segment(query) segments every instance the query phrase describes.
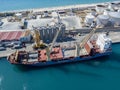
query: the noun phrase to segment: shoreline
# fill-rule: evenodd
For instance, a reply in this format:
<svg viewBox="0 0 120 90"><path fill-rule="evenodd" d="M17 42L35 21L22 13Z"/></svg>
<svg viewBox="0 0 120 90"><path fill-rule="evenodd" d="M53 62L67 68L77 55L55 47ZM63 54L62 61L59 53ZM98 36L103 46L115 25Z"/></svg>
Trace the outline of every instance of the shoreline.
<svg viewBox="0 0 120 90"><path fill-rule="evenodd" d="M30 11L38 12L47 11L61 10L70 9L81 8L85 8L94 7L99 4L107 4L112 2L119 3L120 3L120 1L112 1L108 2L105 2L97 3L83 4L67 5L63 6L46 7L47 8L36 8L24 9L20 9L16 10L18 9L14 10L0 11L0 13L12 13L13 11L13 13L17 12Z"/></svg>

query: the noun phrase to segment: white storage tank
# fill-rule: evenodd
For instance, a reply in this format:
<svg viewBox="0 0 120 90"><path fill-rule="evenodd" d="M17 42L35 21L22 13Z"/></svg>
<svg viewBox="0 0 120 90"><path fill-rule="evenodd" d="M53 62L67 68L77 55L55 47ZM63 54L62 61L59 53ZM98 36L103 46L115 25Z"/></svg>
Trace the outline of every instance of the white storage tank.
<svg viewBox="0 0 120 90"><path fill-rule="evenodd" d="M48 17L49 16L48 11L44 11L44 17Z"/></svg>
<svg viewBox="0 0 120 90"><path fill-rule="evenodd" d="M56 12L52 12L52 17L56 19L57 17L58 19L58 13Z"/></svg>
<svg viewBox="0 0 120 90"><path fill-rule="evenodd" d="M107 15L98 15L97 18L97 24L107 25L105 24L107 24L109 20L109 16Z"/></svg>
<svg viewBox="0 0 120 90"><path fill-rule="evenodd" d="M105 15L109 15L109 12L112 12L108 9L105 9L103 13Z"/></svg>
<svg viewBox="0 0 120 90"><path fill-rule="evenodd" d="M42 16L43 15L37 15L37 19L40 19Z"/></svg>
<svg viewBox="0 0 120 90"><path fill-rule="evenodd" d="M87 15L86 14L85 21L84 20L85 24L90 24L91 25L93 23L95 16L94 17L91 13Z"/></svg>
<svg viewBox="0 0 120 90"><path fill-rule="evenodd" d="M95 9L91 9L91 14L94 16L98 15L97 14Z"/></svg>
<svg viewBox="0 0 120 90"><path fill-rule="evenodd" d="M120 25L120 12L109 12L110 20L113 24Z"/></svg>
<svg viewBox="0 0 120 90"><path fill-rule="evenodd" d="M108 9L113 10L114 10L117 5L115 4L117 3L109 3Z"/></svg>
<svg viewBox="0 0 120 90"><path fill-rule="evenodd" d="M105 8L105 6L103 5L96 5L96 10L98 14L99 12L99 14L104 12Z"/></svg>
<svg viewBox="0 0 120 90"><path fill-rule="evenodd" d="M16 13L15 16L20 19L22 18L22 13Z"/></svg>

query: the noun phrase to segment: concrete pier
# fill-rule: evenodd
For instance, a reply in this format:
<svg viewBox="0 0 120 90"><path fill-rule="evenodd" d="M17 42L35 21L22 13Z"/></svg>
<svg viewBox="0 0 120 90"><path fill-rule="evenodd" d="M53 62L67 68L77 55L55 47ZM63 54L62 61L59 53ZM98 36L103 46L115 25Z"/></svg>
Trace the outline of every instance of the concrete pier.
<svg viewBox="0 0 120 90"><path fill-rule="evenodd" d="M0 58L6 57L13 53L17 50L21 50L32 51L33 49L32 50L32 45L30 44L25 45L28 47L20 49L14 49L8 48L7 47L5 51L0 51Z"/></svg>
<svg viewBox="0 0 120 90"><path fill-rule="evenodd" d="M120 43L120 32L111 32L110 31L109 36L111 39L113 44L116 43Z"/></svg>

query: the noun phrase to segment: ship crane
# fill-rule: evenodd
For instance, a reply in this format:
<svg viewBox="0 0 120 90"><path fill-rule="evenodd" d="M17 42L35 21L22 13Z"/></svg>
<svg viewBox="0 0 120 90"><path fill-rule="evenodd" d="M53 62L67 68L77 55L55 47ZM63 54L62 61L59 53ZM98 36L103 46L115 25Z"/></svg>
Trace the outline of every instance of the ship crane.
<svg viewBox="0 0 120 90"><path fill-rule="evenodd" d="M80 44L76 43L76 56L78 56L79 58L80 54L80 50L84 49L84 47L87 41L90 39L97 29L98 28L93 28L91 32L84 38Z"/></svg>
<svg viewBox="0 0 120 90"><path fill-rule="evenodd" d="M55 37L54 37L50 47L48 46L46 49L47 60L50 60L50 55L52 51L52 49L56 41L59 34L61 30L62 25L61 24L61 19L59 15L59 13L57 19L59 21L55 23L60 24L59 29L58 29L56 34Z"/></svg>
<svg viewBox="0 0 120 90"><path fill-rule="evenodd" d="M50 55L52 51L53 46L55 43L59 34L61 30L61 24L59 28L60 29L58 29L56 34L51 44L51 46L46 48L46 51L47 59L50 60Z"/></svg>
<svg viewBox="0 0 120 90"><path fill-rule="evenodd" d="M33 27L34 31L33 37L35 42L33 45L33 49L37 49L46 47L46 46L40 39L40 34L38 30L36 29L38 28Z"/></svg>

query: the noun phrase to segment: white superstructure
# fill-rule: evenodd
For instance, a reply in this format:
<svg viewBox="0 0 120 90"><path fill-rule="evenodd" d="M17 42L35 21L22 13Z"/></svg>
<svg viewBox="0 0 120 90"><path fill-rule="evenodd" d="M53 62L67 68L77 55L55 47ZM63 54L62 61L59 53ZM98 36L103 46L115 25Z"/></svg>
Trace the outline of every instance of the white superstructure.
<svg viewBox="0 0 120 90"><path fill-rule="evenodd" d="M96 42L96 43L99 47L101 51L105 51L109 49L111 45L111 39L106 36L106 34L100 34L99 33L98 38Z"/></svg>

